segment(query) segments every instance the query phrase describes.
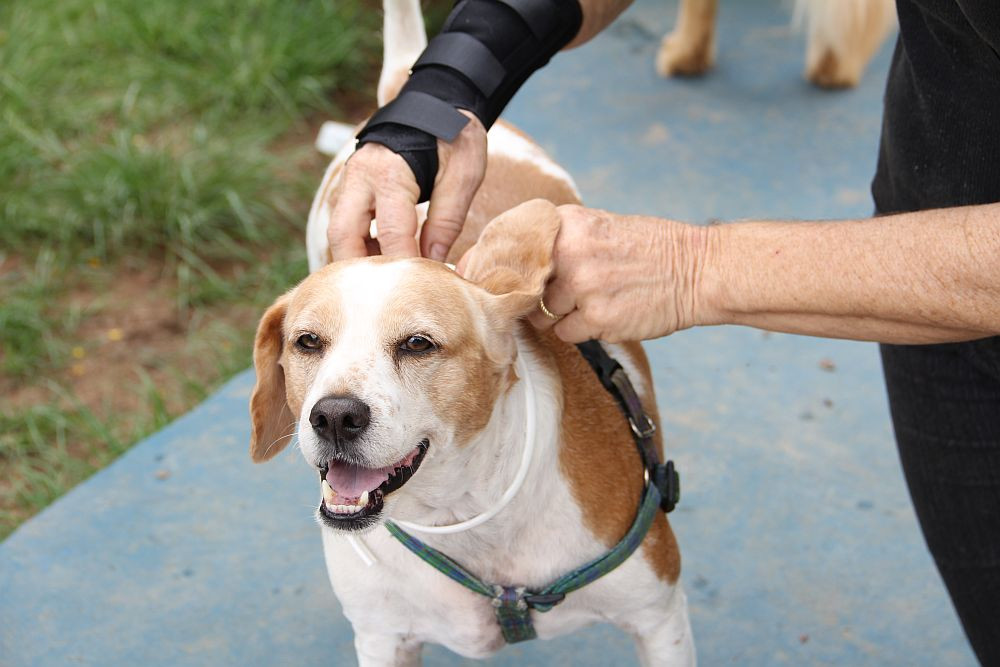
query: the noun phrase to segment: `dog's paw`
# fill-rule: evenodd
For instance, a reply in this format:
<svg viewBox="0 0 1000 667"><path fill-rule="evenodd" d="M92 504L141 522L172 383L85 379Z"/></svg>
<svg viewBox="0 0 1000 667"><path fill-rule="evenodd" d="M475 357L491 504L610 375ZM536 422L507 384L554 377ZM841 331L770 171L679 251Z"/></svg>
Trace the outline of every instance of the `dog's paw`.
<svg viewBox="0 0 1000 667"><path fill-rule="evenodd" d="M806 79L818 87L830 89L851 88L858 85L864 68L864 63L854 59L850 61L837 56L834 52L827 50L818 58L807 64L805 75Z"/></svg>
<svg viewBox="0 0 1000 667"><path fill-rule="evenodd" d="M680 35L676 31L665 36L662 41L656 59L656 69L659 75L664 77L677 76L696 76L705 73L714 63L714 44L709 36L693 39Z"/></svg>
<svg viewBox="0 0 1000 667"><path fill-rule="evenodd" d="M850 88L858 85L869 62L896 24L895 3L890 0L857 0L853 2L830 2L826 0L799 0L796 4L797 23L806 27L808 32L806 55L805 78L817 86L825 88Z"/></svg>

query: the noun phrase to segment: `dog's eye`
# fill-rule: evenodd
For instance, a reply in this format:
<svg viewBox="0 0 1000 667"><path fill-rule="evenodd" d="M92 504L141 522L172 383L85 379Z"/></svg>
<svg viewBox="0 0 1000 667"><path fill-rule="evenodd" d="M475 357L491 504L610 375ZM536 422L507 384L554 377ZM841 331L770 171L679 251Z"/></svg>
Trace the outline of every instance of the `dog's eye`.
<svg viewBox="0 0 1000 667"><path fill-rule="evenodd" d="M413 352L417 353L430 351L435 347L433 342L424 336L416 335L407 338L399 346L401 351L408 352Z"/></svg>
<svg viewBox="0 0 1000 667"><path fill-rule="evenodd" d="M322 344L320 338L315 334L309 332L298 337L295 344L300 348L306 350L316 350L321 348Z"/></svg>

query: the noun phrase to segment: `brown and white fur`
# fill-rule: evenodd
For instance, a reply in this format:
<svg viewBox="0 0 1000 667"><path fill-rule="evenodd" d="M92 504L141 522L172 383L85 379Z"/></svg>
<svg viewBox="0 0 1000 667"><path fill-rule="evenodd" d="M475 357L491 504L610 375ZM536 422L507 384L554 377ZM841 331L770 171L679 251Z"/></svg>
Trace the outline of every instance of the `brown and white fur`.
<svg viewBox="0 0 1000 667"><path fill-rule="evenodd" d="M795 24L804 25L808 35L805 69L805 77L818 86L828 88L854 87L858 84L868 63L895 24L895 0L795 0ZM673 30L663 38L656 60L657 71L662 76L702 74L713 65L715 50L715 23L718 0L681 0L676 24Z"/></svg>
<svg viewBox="0 0 1000 667"><path fill-rule="evenodd" d="M523 134L501 122L490 131L488 168L454 257L473 244L463 278L442 264L422 259L396 260L373 258L327 264L326 227L331 193L346 155L339 156L327 172L310 216L308 242L312 274L268 309L259 326L253 355L258 378L251 400L253 461L275 457L297 429L299 447L309 465L319 468L332 456L349 456L375 469L406 459L422 439L431 443L421 464L406 484L386 497L381 517L441 525L472 517L497 502L516 473L525 445L525 379L514 370L519 356L531 377L537 414L534 452L524 486L504 510L481 526L453 535L418 535L489 582L538 588L605 552L623 536L635 517L643 485L642 466L624 416L574 347L529 326L523 318L535 308L552 269L552 250L561 221L554 205L580 201L570 177ZM379 525L355 534L320 523L329 579L354 630L360 665L418 665L422 643L435 641L466 657L486 657L505 645L489 600L462 587L419 560ZM613 623L634 637L642 664L693 665L695 656L684 593L679 582L680 554L667 518L660 513L639 549L615 571L572 594L548 613L532 613L539 638L551 638L599 621ZM386 58L379 92L381 105L396 91L424 38L417 0L386 0ZM372 421L357 439L336 450L313 431L309 415L320 398L350 394L369 406ZM648 362L639 344L608 345L632 378L649 414L657 416ZM417 333L433 341L434 349L422 355L401 354L400 342ZM368 567L352 548L347 535L360 536L377 561ZM315 334L318 348L306 351L296 343L303 334Z"/></svg>

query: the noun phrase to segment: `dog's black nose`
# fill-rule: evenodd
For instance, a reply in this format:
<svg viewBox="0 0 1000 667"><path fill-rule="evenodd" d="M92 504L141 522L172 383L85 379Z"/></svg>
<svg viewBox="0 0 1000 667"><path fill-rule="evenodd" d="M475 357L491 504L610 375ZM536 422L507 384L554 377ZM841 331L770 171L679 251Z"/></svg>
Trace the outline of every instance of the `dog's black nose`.
<svg viewBox="0 0 1000 667"><path fill-rule="evenodd" d="M310 414L310 422L314 430L320 438L330 443L345 442L351 441L358 437L370 423L370 410L367 404L356 398L348 396L330 396L320 399L313 407Z"/></svg>

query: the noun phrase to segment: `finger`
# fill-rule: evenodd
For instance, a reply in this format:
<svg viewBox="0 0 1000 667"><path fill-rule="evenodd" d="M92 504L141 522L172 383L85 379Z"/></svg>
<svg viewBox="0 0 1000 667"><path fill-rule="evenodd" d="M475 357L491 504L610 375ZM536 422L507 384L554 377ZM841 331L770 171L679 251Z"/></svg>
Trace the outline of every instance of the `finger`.
<svg viewBox="0 0 1000 667"><path fill-rule="evenodd" d="M596 335L587 324L584 319L583 313L579 310L575 310L555 324L553 331L561 340L571 343L578 343L583 342L595 337Z"/></svg>
<svg viewBox="0 0 1000 667"><path fill-rule="evenodd" d="M578 302L575 295L567 286L567 281L558 276L548 284L544 291L544 302L549 311L555 315L561 317L568 314L578 307Z"/></svg>
<svg viewBox="0 0 1000 667"><path fill-rule="evenodd" d="M465 269L471 255L472 250L470 247L462 256L457 263L455 269L456 274L464 278L465 276Z"/></svg>
<svg viewBox="0 0 1000 667"><path fill-rule="evenodd" d="M540 331L545 331L552 327L559 320L555 320L545 315L539 307L530 313L527 318L530 324Z"/></svg>
<svg viewBox="0 0 1000 667"><path fill-rule="evenodd" d="M530 323L540 330L547 330L576 308L575 300L569 292L562 287L562 282L557 278L547 286L537 308L529 314L528 318ZM544 303L549 312L556 316L556 318L551 317L542 310L541 303Z"/></svg>
<svg viewBox="0 0 1000 667"><path fill-rule="evenodd" d="M435 186L430 202L427 219L420 234L420 249L423 256L439 261L444 261L450 249L460 234L468 213L476 188L458 179L448 179Z"/></svg>
<svg viewBox="0 0 1000 667"><path fill-rule="evenodd" d="M367 256L365 241L370 227L373 199L371 191L366 188L341 188L328 225L327 232L331 255L334 261L350 258Z"/></svg>
<svg viewBox="0 0 1000 667"><path fill-rule="evenodd" d="M416 240L417 218L414 201L406 197L392 196L376 196L375 212L377 223L378 241L382 254L391 257L413 257L418 256L418 249Z"/></svg>

